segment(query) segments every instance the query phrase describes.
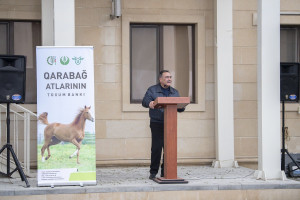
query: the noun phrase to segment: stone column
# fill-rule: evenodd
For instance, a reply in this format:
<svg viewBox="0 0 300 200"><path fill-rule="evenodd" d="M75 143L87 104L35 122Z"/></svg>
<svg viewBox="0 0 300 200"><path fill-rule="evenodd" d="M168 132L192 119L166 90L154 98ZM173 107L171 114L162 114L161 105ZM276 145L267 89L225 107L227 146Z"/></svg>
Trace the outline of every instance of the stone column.
<svg viewBox="0 0 300 200"><path fill-rule="evenodd" d="M42 0L42 46L75 46L75 5L74 0Z"/></svg>
<svg viewBox="0 0 300 200"><path fill-rule="evenodd" d="M256 178L260 178L264 180L273 179L285 178L285 174L281 173L280 154L281 147L280 108L280 0L258 0L258 23L257 31L258 35L257 52L258 61L257 72L257 79L258 127L258 169L255 174Z"/></svg>
<svg viewBox="0 0 300 200"><path fill-rule="evenodd" d="M214 7L215 16L214 14L215 23L214 37L215 43L214 51L215 77L215 125L216 147L216 161L213 162L213 167L230 167L237 166L237 162L234 161L234 126L233 103L233 35L232 14L233 16L232 0L214 0L215 8Z"/></svg>

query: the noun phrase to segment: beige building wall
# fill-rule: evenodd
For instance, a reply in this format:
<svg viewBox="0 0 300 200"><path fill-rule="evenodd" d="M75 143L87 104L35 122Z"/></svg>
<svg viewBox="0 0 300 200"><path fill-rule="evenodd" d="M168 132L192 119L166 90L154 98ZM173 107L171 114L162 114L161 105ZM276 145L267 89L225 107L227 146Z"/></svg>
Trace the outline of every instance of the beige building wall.
<svg viewBox="0 0 300 200"><path fill-rule="evenodd" d="M126 110L126 106L122 94L124 85L130 82L122 80L124 76L123 60L129 52L129 48L123 48L126 51L122 52L122 38L126 33L122 31L129 21L137 16L141 16L140 22L157 22L161 23L171 20L175 22L182 22L182 18L202 18L204 23L201 31L203 31L203 45L201 50L205 51L205 63L208 63L203 71L207 71L207 79L206 94L198 94L205 97L205 111L186 112L179 115L178 132L178 159L180 163L188 162L209 163L215 158L214 129L213 64L213 1L207 0L195 1L191 0L185 1L175 1L171 0L163 1L149 0L145 1L137 0L122 0L122 17L114 20L110 20L109 16L111 12L111 3L109 0L103 1L91 1L88 4L78 0L75 4L76 10L75 14L76 18L76 45L93 45L95 48L95 73L96 95L96 124L97 164L131 164L150 163L151 135L149 125L149 119L147 110L143 109L141 105L133 105L130 111ZM206 33L211 36L205 37Z"/></svg>
<svg viewBox="0 0 300 200"><path fill-rule="evenodd" d="M196 109L190 107L186 112L178 115L178 163L189 163L206 164L210 163L215 159L214 114L214 71L213 4L213 0L188 0L184 1L178 0L122 0L122 18L110 20L111 6L111 0L75 0L75 33L76 45L89 45L94 46L95 78L97 164L105 165L116 164L148 164L150 160L151 137L148 113L141 105L134 105L129 109L124 108L124 87L130 83L124 79L125 73L124 58L128 53L128 49L124 48L124 28L130 17L137 18L144 15L145 21L158 19L152 22L161 22L171 20L181 22L186 18L203 20L203 23L199 29L201 33L198 39L203 41L196 49L203 52L198 58L205 57L198 62L204 66L203 74L198 75L198 87L204 87L204 92L196 94L204 100L204 106ZM254 15L257 11L257 0L233 0L233 19L234 107L235 153L236 160L241 164L257 163L257 91L256 87L257 49L257 28ZM41 20L41 0L5 0L0 2L0 19L21 20ZM289 152L300 152L300 131L300 116L297 112L299 104L287 105L286 124L289 128L291 138L288 142ZM300 3L296 0L281 0L281 12L300 12ZM32 125L31 140L32 147L31 152L32 162L36 162L36 123L33 119ZM299 16L281 16L281 24L300 24ZM29 109L36 112L36 105L24 105Z"/></svg>
<svg viewBox="0 0 300 200"><path fill-rule="evenodd" d="M235 147L235 155L238 161L248 163L257 162L257 155L258 151L257 146L257 79L256 75L257 71L257 28L256 24L257 10L257 0L234 0L233 9L234 9L233 18L233 27L234 31L233 35L234 55L234 97ZM300 115L298 112L299 103L286 103L286 120L285 124L289 129L289 138L286 142L287 146L286 147L291 153L300 153L300 131L300 124L299 126ZM281 12L300 12L300 5L298 0L281 0ZM281 15L281 25L300 25L300 15Z"/></svg>
<svg viewBox="0 0 300 200"><path fill-rule="evenodd" d="M0 20L31 20L29 21L36 20L41 20L41 0L4 0L0 2ZM31 118L30 129L30 138L31 142L30 151L31 165L36 166L37 150L36 146L37 142L37 130L36 119ZM24 141L24 137L23 130L24 124L23 120L19 118L20 120L18 123L19 134L15 137L18 137L19 143L18 142L19 151L17 156L20 161L23 161L24 157L23 153ZM6 109L0 108L1 118L1 145L4 145L6 142L6 130L5 126L6 122L6 115L5 113ZM14 145L15 138L14 138L14 116L12 113L10 117L11 119L11 144ZM36 105L34 104L27 105L22 105L31 111L36 112ZM16 148L14 147L14 148L16 152Z"/></svg>
<svg viewBox="0 0 300 200"><path fill-rule="evenodd" d="M41 0L4 0L0 2L0 19L21 20L40 20L41 18Z"/></svg>
<svg viewBox="0 0 300 200"><path fill-rule="evenodd" d="M256 82L257 62L257 26L253 24L253 16L257 11L257 0L233 0L233 74L233 79L234 83L233 87L234 107L234 120L235 142L235 157L240 163L244 162L249 163L256 163L258 154L257 119L257 86Z"/></svg>

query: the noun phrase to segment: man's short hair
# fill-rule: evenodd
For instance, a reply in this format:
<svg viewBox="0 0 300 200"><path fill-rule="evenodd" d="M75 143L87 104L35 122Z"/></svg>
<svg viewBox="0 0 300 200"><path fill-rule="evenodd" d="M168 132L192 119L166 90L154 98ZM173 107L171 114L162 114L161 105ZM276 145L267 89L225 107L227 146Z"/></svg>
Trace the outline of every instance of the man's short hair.
<svg viewBox="0 0 300 200"><path fill-rule="evenodd" d="M159 78L161 78L163 73L167 72L170 73L170 71L168 70L161 70L159 73Z"/></svg>

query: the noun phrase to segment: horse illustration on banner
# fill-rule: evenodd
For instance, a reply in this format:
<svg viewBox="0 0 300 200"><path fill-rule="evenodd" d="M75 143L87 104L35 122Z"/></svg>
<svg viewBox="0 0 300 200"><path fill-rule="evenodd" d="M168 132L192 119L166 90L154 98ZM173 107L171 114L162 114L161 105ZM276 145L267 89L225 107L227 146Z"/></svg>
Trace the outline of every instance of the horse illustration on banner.
<svg viewBox="0 0 300 200"><path fill-rule="evenodd" d="M80 164L79 159L79 153L82 141L83 141L85 134L85 126L86 120L90 120L90 121L94 122L94 118L92 116L89 111L90 111L91 106L89 107L85 106L76 116L74 120L70 124L52 123L50 124L48 121L48 112L43 112L40 116L39 114L38 120L43 124L47 125L44 130L44 144L41 149L42 161L43 163L44 161L49 159L51 155L50 150L50 146L58 144L62 141L67 142L69 142L73 144L77 147L76 151L71 155L68 157L71 158L77 154L77 163ZM48 154L48 155L45 159L44 154L44 153L47 148Z"/></svg>

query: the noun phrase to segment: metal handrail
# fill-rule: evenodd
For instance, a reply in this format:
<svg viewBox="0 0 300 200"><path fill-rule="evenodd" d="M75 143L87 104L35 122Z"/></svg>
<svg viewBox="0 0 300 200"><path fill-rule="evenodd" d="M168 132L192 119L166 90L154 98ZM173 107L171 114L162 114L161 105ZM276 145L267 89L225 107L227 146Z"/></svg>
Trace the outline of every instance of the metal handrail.
<svg viewBox="0 0 300 200"><path fill-rule="evenodd" d="M13 122L13 147L18 158L19 152L23 151L19 151L19 124L20 120L19 118L23 119L24 127L23 133L24 135L24 147L23 154L24 152L24 158L23 162L20 162L22 167L24 170L25 174L30 174L30 118L33 117L37 117L37 115L31 111L17 104L11 104L12 106L16 108L17 109L10 109L10 113L14 114L13 115L11 119ZM0 104L0 147L4 144L1 143L2 133L2 122L1 115L3 112L1 108L5 109L6 116L7 114L7 107L4 105ZM2 159L6 160L6 156L4 156L0 155ZM2 162L2 164L6 165L6 162ZM6 123L4 123L5 125L6 127ZM6 131L5 134L6 136Z"/></svg>

